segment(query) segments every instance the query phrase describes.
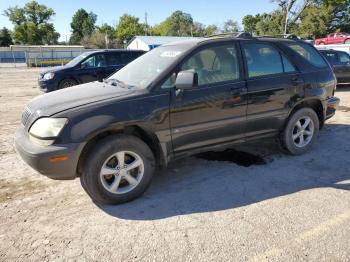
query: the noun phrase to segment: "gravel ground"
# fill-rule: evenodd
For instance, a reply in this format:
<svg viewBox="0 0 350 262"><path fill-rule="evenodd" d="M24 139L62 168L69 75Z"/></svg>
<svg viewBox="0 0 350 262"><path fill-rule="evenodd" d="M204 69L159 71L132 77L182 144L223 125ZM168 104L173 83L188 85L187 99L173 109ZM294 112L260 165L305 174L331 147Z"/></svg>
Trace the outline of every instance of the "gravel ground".
<svg viewBox="0 0 350 262"><path fill-rule="evenodd" d="M237 149L262 158L264 162L253 161L249 167L238 165L248 155L236 151L235 163L220 161L220 156L211 161L195 157L172 163L168 169L157 174L150 188L143 197L133 202L119 206L96 206L81 188L79 180L69 181L54 181L40 175L21 162L13 147L14 130L20 125L20 116L25 103L40 93L36 81L39 69L12 68L0 68L0 261L59 261L63 260L104 261L183 261L187 260L200 261L350 261L350 87L338 88L337 95L342 99L341 108L320 133L319 142L309 154L296 157L283 155L270 141Z"/></svg>

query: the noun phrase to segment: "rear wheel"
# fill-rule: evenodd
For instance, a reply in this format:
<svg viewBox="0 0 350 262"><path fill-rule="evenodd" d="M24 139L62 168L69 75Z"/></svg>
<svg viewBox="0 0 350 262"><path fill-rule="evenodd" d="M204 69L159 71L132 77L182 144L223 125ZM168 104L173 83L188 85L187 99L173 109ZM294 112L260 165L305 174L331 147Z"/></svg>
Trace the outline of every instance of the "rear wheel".
<svg viewBox="0 0 350 262"><path fill-rule="evenodd" d="M120 135L122 136L111 136L106 138L99 142L85 161L84 171L81 177L81 183L83 187L93 200L101 203L110 204L118 204L130 201L138 197L143 194L149 185L153 176L154 170L154 157L152 152L146 144L136 137L132 136Z"/></svg>
<svg viewBox="0 0 350 262"><path fill-rule="evenodd" d="M61 81L59 85L59 89L63 89L69 87L74 86L78 84L75 80L71 79L65 79Z"/></svg>
<svg viewBox="0 0 350 262"><path fill-rule="evenodd" d="M288 121L282 136L282 146L290 153L294 155L299 155L304 153L310 149L316 140L319 130L319 121L318 117L316 113L313 109L309 108L301 108L292 115Z"/></svg>

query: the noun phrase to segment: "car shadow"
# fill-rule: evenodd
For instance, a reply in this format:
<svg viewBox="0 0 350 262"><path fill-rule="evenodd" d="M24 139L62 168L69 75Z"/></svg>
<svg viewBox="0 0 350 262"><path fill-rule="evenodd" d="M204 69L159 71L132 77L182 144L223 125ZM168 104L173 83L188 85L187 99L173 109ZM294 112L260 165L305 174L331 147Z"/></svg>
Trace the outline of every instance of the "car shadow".
<svg viewBox="0 0 350 262"><path fill-rule="evenodd" d="M340 145L334 145L342 141L339 136L350 132L350 125L326 125L320 134L319 143L307 154L300 156L290 156L282 153L273 141L268 141L252 145L246 145L231 151L224 151L217 153L210 152L171 163L167 169L158 173L155 177L151 186L142 197L134 201L118 206L99 206L103 211L112 216L124 219L139 220L154 220L189 214L217 211L236 208L287 195L304 190L329 187L341 190L350 190L350 184L346 181L350 179L349 164L346 160L350 150L350 142ZM247 165L247 161L239 162L241 153L246 157L252 154L256 156L255 160L259 160ZM231 158L227 158L228 152L237 155ZM335 137L332 133L338 133ZM327 147L333 145L331 149ZM263 163L259 159L264 159Z"/></svg>

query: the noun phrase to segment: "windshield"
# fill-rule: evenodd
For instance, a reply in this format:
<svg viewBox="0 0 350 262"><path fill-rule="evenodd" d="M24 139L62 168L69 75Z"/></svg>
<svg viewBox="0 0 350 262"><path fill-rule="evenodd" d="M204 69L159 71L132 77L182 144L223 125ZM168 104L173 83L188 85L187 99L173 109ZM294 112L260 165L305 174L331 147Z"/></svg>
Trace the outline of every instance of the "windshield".
<svg viewBox="0 0 350 262"><path fill-rule="evenodd" d="M76 57L66 64L68 66L74 66L78 64L80 62L89 55L87 54L89 53L84 53Z"/></svg>
<svg viewBox="0 0 350 262"><path fill-rule="evenodd" d="M118 80L118 82L123 83L128 86L134 86L142 89L146 88L165 70L187 50L190 48L186 45L180 45L176 46L169 46L159 47L152 50L130 63L126 66L108 78Z"/></svg>

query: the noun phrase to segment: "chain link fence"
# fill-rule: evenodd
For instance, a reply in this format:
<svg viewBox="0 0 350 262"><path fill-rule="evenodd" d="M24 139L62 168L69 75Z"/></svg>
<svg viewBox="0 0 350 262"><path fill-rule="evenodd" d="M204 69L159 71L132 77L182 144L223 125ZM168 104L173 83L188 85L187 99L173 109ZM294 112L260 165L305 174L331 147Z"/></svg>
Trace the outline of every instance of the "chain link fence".
<svg viewBox="0 0 350 262"><path fill-rule="evenodd" d="M17 67L19 66L36 67L57 66L66 64L72 59L86 51L84 47L76 46L78 47L60 46L13 46L9 47L0 49L0 67Z"/></svg>

